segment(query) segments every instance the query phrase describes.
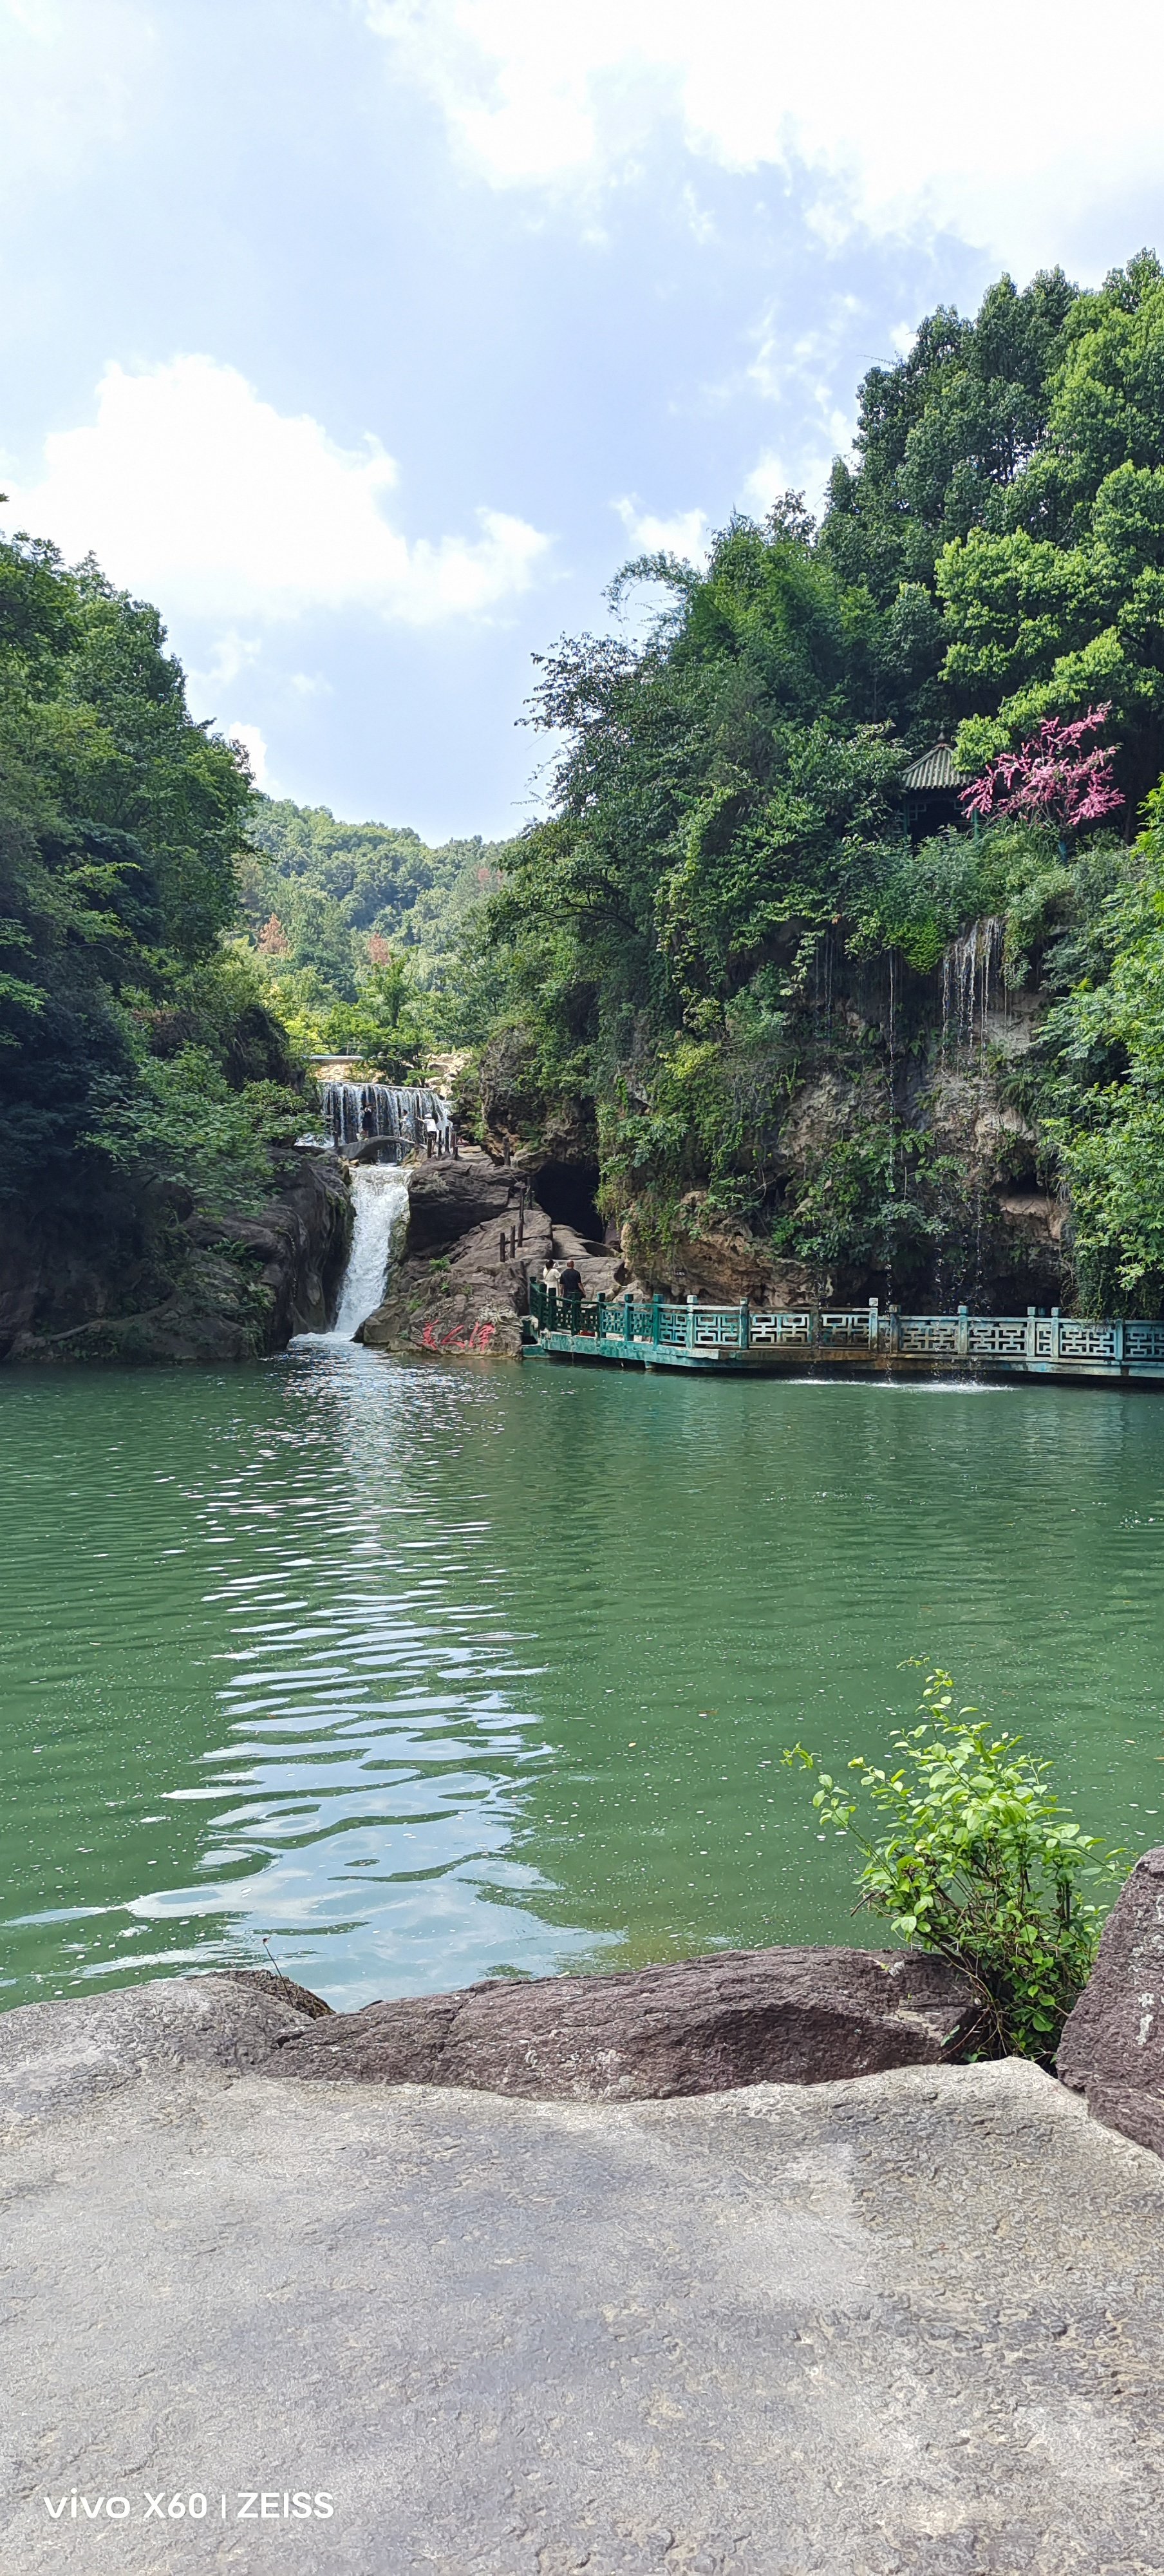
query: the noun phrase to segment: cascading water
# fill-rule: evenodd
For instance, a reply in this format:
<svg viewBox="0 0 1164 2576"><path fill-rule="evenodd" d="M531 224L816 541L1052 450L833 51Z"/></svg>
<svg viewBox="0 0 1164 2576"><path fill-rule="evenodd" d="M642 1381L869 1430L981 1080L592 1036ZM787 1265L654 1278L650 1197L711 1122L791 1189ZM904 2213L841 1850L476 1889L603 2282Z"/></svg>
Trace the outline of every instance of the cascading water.
<svg viewBox="0 0 1164 2576"><path fill-rule="evenodd" d="M408 1213L408 1183L393 1166L357 1166L352 1175L354 1222L351 1249L331 1337L351 1341L358 1328L383 1300L390 1265Z"/></svg>
<svg viewBox="0 0 1164 2576"><path fill-rule="evenodd" d="M441 1147L448 1144L452 1121L449 1100L428 1087L397 1087L375 1082L330 1081L322 1086L326 1132L338 1150L359 1144L369 1137L392 1139L403 1152L424 1145L427 1121L433 1121Z"/></svg>
<svg viewBox="0 0 1164 2576"><path fill-rule="evenodd" d="M942 1056L947 1057L952 1032L970 1078L976 1080L977 1101L969 1150L968 1176L972 1187L974 1222L974 1271L971 1292L974 1306L981 1306L983 1295L983 1154L980 1124L987 1100L989 1023L993 993L1000 979L1004 955L1005 925L998 917L989 916L979 919L946 950L943 967L942 1024Z"/></svg>
<svg viewBox="0 0 1164 2576"><path fill-rule="evenodd" d="M960 1045L967 1053L972 1049L977 1020L980 1058L984 1060L992 992L1000 971L1004 942L1004 923L990 915L979 920L949 945L943 962L942 1045L945 1053L952 1023Z"/></svg>

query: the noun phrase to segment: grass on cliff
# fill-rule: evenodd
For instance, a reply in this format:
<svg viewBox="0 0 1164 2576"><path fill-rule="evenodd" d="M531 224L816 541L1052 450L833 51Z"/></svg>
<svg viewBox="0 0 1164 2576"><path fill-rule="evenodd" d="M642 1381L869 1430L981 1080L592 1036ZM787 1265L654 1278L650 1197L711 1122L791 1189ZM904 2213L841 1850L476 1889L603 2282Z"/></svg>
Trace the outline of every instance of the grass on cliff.
<svg viewBox="0 0 1164 2576"><path fill-rule="evenodd" d="M888 1918L893 1932L910 1945L942 1957L965 1974L979 1999L980 2013L962 2053L978 2059L1018 2054L1051 2065L1065 2019L1090 1975L1107 1909L1085 1892L1090 1884L1122 1875L1122 1858L1079 1830L1048 1785L1048 1767L1024 1753L1020 1736L996 1734L974 1707L955 1709L951 1676L937 1668L926 1679L917 1727L893 1734L896 1768L886 1769L858 1755L849 1762L858 1794L850 1795L800 1744L784 1752L787 1765L803 1765L817 1780L812 1800L822 1824L854 1842L863 1859L857 1877L860 1905ZM862 1795L874 1812L867 1830L858 1822Z"/></svg>

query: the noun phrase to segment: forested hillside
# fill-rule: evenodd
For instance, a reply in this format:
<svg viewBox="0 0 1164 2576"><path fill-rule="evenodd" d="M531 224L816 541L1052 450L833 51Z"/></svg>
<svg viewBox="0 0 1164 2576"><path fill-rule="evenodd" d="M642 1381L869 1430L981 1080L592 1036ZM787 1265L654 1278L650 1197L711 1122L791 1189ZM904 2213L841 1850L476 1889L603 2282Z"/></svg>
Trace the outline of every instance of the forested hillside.
<svg viewBox="0 0 1164 2576"><path fill-rule="evenodd" d="M837 464L820 526L788 495L762 527L735 518L716 541L705 573L660 557L626 567L612 597L653 582L664 604L645 648L606 635L562 642L540 666L534 715L565 738L550 817L501 856L503 888L487 905L487 944L505 995L483 1062L484 1107L498 1129L589 1132L603 1213L628 1223L627 1245L644 1276L697 1279L710 1260L831 1292L1010 1301L1027 1295L1154 1310L1164 1294L1164 804L1164 275L1148 252L1083 294L1056 271L1020 292L1004 277L971 322L942 309L925 321L907 358L864 379L854 462ZM946 736L961 777L944 803L904 789L910 761ZM956 791L977 778L975 819Z"/></svg>
<svg viewBox="0 0 1164 2576"><path fill-rule="evenodd" d="M255 973L231 942L238 910L237 863L252 792L239 754L189 718L180 667L166 651L158 612L116 591L90 562L70 572L49 545L18 538L0 544L0 1349L39 1321L60 1330L102 1314L153 1311L184 1297L211 1318L230 1312L227 1348L261 1345L271 1305L254 1272L272 1246L247 1225L297 1180L288 1145L306 1118L302 1084Z"/></svg>
<svg viewBox="0 0 1164 2576"><path fill-rule="evenodd" d="M461 1013L454 993L465 972L458 959L468 921L499 881L497 848L475 838L430 849L412 829L340 822L327 810L256 797L251 811L239 880L246 939L270 1001L299 1045L308 1052L364 1050L389 1072L403 1074Z"/></svg>

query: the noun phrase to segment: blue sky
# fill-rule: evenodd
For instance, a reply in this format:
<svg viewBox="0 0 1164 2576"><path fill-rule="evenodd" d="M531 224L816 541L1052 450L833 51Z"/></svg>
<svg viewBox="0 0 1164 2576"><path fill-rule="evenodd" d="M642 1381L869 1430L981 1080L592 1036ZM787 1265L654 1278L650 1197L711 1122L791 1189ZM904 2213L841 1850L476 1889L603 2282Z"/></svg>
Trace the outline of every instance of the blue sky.
<svg viewBox="0 0 1164 2576"><path fill-rule="evenodd" d="M427 837L514 831L536 808L539 741L518 726L534 654L565 632L606 623L602 591L624 555L664 542L697 556L708 528L794 484L817 494L831 454L849 442L858 377L905 346L920 315L941 300L972 309L990 276L1055 261L1088 283L1146 241L1164 245L1159 123L1164 17L1138 0L1095 10L1023 0L939 11L911 0L810 12L772 0L202 0L0 0L0 487L10 493L0 523L48 535L161 606L199 713L245 736L268 787L346 815L412 823Z"/></svg>

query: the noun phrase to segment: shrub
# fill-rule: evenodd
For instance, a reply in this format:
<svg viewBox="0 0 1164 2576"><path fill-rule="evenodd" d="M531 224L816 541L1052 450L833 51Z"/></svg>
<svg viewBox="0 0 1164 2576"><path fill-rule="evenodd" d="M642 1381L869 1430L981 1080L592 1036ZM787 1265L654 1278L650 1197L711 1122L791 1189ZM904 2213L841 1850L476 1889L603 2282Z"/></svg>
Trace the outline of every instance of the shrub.
<svg viewBox="0 0 1164 2576"><path fill-rule="evenodd" d="M937 1669L926 1678L918 1726L892 1735L898 1767L888 1771L857 1755L848 1766L885 1829L866 1833L855 1825L859 1803L799 1745L785 1752L786 1764L803 1764L817 1779L812 1801L824 1825L853 1838L864 1857L858 1876L859 1904L888 1917L905 1942L949 1960L969 1978L980 2000L980 2014L964 2052L977 2058L1016 2054L1051 2063L1063 2023L1091 1971L1105 1910L1084 1895L1084 1883L1115 1871L1119 1861L1065 1815L1048 1784L1048 1767L1025 1754L1020 1737L997 1735L974 1708L954 1709L951 1676Z"/></svg>

